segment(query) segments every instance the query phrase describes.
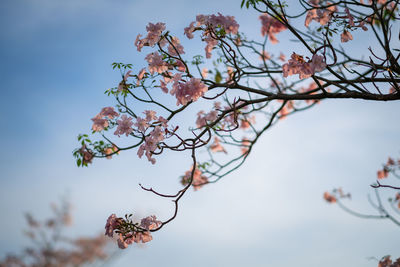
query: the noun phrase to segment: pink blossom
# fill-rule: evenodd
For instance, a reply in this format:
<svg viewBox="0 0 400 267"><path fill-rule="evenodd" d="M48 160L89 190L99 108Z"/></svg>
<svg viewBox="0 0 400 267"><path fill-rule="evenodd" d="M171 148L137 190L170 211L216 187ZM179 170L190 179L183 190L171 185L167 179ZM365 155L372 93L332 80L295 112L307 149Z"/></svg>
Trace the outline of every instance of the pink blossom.
<svg viewBox="0 0 400 267"><path fill-rule="evenodd" d="M238 32L239 24L238 24L233 16L225 16L220 13L217 14L219 15L197 15L196 18L197 24L198 26L202 25L211 26L214 28L219 26L223 28L227 34L237 34Z"/></svg>
<svg viewBox="0 0 400 267"><path fill-rule="evenodd" d="M293 53L290 60L282 66L283 74L284 77L287 77L291 75L298 74L299 74L299 78L302 79L309 77L315 73L324 70L326 67L323 56L318 55L314 54L312 58L312 59L307 62L304 60L303 56L297 54L293 52Z"/></svg>
<svg viewBox="0 0 400 267"><path fill-rule="evenodd" d="M269 39L270 39L271 43L275 44L279 42L275 36L275 34L279 33L287 29L285 25L278 20L272 17L267 14L263 14L258 18L260 19L262 24L261 31L262 36L268 35Z"/></svg>
<svg viewBox="0 0 400 267"><path fill-rule="evenodd" d="M214 143L210 145L210 148L212 152L225 152L223 153L227 154L227 152L223 146L221 144L218 138L216 136L214 139Z"/></svg>
<svg viewBox="0 0 400 267"><path fill-rule="evenodd" d="M350 41L348 40L353 40L353 37L350 32L347 31L345 29L341 35L341 40L342 44L344 42Z"/></svg>
<svg viewBox="0 0 400 267"><path fill-rule="evenodd" d="M143 35L139 34L138 34L134 43L134 44L137 48L137 51L141 52L141 50L145 44L146 43L146 39L141 39L139 38Z"/></svg>
<svg viewBox="0 0 400 267"><path fill-rule="evenodd" d="M126 243L122 234L119 234L119 237L117 241L118 246L120 249L124 249L128 247L128 243L127 242Z"/></svg>
<svg viewBox="0 0 400 267"><path fill-rule="evenodd" d="M164 62L162 57L159 53L155 52L152 53L147 55L145 58L148 62L149 66L149 70L152 75L154 74L154 72L162 73L168 70L168 66L166 62Z"/></svg>
<svg viewBox="0 0 400 267"><path fill-rule="evenodd" d="M311 21L314 20L318 22L322 25L326 25L330 20L333 14L337 9L335 5L333 5L325 9L313 9L308 11L306 16L305 23L304 23L306 27L308 27ZM317 7L318 7L318 3L314 1L313 0L313 5Z"/></svg>
<svg viewBox="0 0 400 267"><path fill-rule="evenodd" d="M148 120L142 118L138 116L136 119L136 123L134 123L135 127L137 127L138 131L142 132L143 134L149 126L148 124Z"/></svg>
<svg viewBox="0 0 400 267"><path fill-rule="evenodd" d="M156 120L157 116L156 118L156 111L150 110L146 110L143 112L146 116L146 120L149 122L153 120Z"/></svg>
<svg viewBox="0 0 400 267"><path fill-rule="evenodd" d="M318 21L317 9L313 9L308 11L306 16L305 23L304 23L306 27L308 27L311 21L314 20Z"/></svg>
<svg viewBox="0 0 400 267"><path fill-rule="evenodd" d="M161 116L158 117L158 122L162 124L160 125L165 128L169 127L168 126L168 120L164 118Z"/></svg>
<svg viewBox="0 0 400 267"><path fill-rule="evenodd" d="M160 36L165 29L165 23L161 23L159 22L155 24L149 23L146 27L146 31L147 29L148 34L146 38L148 40L149 46L153 46L160 40Z"/></svg>
<svg viewBox="0 0 400 267"><path fill-rule="evenodd" d="M139 148L137 153L140 159L144 154L145 154L148 160L154 165L156 161L152 156L153 153L157 148L158 143L164 140L164 132L160 126L156 126L150 133L149 136L145 137L145 142Z"/></svg>
<svg viewBox="0 0 400 267"><path fill-rule="evenodd" d="M249 118L243 119L241 119L240 126L241 129L246 129L250 128L250 125L255 123L255 117L254 115Z"/></svg>
<svg viewBox="0 0 400 267"><path fill-rule="evenodd" d="M140 227L144 228L145 229L150 230L158 228L162 223L162 222L157 220L156 216L153 215L151 216L146 217L141 220Z"/></svg>
<svg viewBox="0 0 400 267"><path fill-rule="evenodd" d="M119 223L119 218L117 218L115 214L111 214L108 218L106 223L105 230L106 230L105 235L110 236L108 237L113 237L113 231L116 229L118 229Z"/></svg>
<svg viewBox="0 0 400 267"><path fill-rule="evenodd" d="M238 32L239 24L238 24L233 16L225 16L220 13L217 14L219 15L211 15L208 17L208 21L205 23L208 23L212 25L217 26L217 25L223 27L226 33L228 34L232 33L233 34L237 34Z"/></svg>
<svg viewBox="0 0 400 267"><path fill-rule="evenodd" d="M93 121L92 130L95 131L99 132L103 130L110 125L109 124L106 118L105 120L101 115L102 114L99 114L95 116L95 117L91 119Z"/></svg>
<svg viewBox="0 0 400 267"><path fill-rule="evenodd" d="M160 81L160 86L161 90L165 93L168 93L168 89L167 85L164 81Z"/></svg>
<svg viewBox="0 0 400 267"><path fill-rule="evenodd" d="M137 83L135 84L139 85L139 83L143 78L146 72L146 68L142 68L144 69L141 69L137 77Z"/></svg>
<svg viewBox="0 0 400 267"><path fill-rule="evenodd" d="M135 243L145 243L151 241L152 239L151 233L148 231L144 232L138 232L134 233L132 238Z"/></svg>
<svg viewBox="0 0 400 267"><path fill-rule="evenodd" d="M193 33L195 29L194 23L196 22L191 22L189 26L185 28L184 29L184 33L188 38L189 39L195 38L194 37Z"/></svg>
<svg viewBox="0 0 400 267"><path fill-rule="evenodd" d="M158 42L160 41L160 37L162 33L165 29L165 24L159 22L155 24L151 23L149 23L146 27L146 29L148 33L146 37L142 39L140 39L141 35L139 34L136 39L135 42L135 47L136 45L138 51L141 51L142 47L145 46L154 46Z"/></svg>
<svg viewBox="0 0 400 267"><path fill-rule="evenodd" d="M202 175L202 173L197 167L195 170L192 177L192 171L193 167L188 171L186 171L184 176L182 176L181 184L186 185L191 182L192 185L195 191L196 191L201 188L204 184L208 183L208 179L206 176Z"/></svg>
<svg viewBox="0 0 400 267"><path fill-rule="evenodd" d="M206 24L206 21L208 21L208 17L210 16L200 14L196 16L197 26L200 26Z"/></svg>
<svg viewBox="0 0 400 267"><path fill-rule="evenodd" d="M107 118L112 119L119 116L119 113L116 112L113 107L104 107L101 111L99 115L101 115L103 117L109 117Z"/></svg>
<svg viewBox="0 0 400 267"><path fill-rule="evenodd" d="M194 78L192 77L188 82L182 83L174 84L172 89L170 93L176 97L177 99L177 105L181 104L184 105L191 101L195 101L199 98L204 95L204 94L208 89L208 88L200 79Z"/></svg>
<svg viewBox="0 0 400 267"><path fill-rule="evenodd" d="M204 40L207 44L205 48L206 54L206 58L211 58L212 55L211 52L213 49L218 43L218 41L217 40L210 37L205 38Z"/></svg>
<svg viewBox="0 0 400 267"><path fill-rule="evenodd" d="M83 145L82 146L79 151L82 156L82 162L85 164L91 163L94 156L92 152L88 149L87 148L85 144Z"/></svg>
<svg viewBox="0 0 400 267"><path fill-rule="evenodd" d="M324 60L324 57L320 55L314 54L312 58L311 64L312 64L313 73L322 71L323 70L326 68L326 64Z"/></svg>
<svg viewBox="0 0 400 267"><path fill-rule="evenodd" d="M305 67L307 63L305 61L303 57L293 52L293 53L287 63L285 63L282 67L283 72L283 76L286 77L296 74L298 74L304 77L305 76L311 76L310 69Z"/></svg>
<svg viewBox="0 0 400 267"><path fill-rule="evenodd" d="M180 60L177 60L176 62L176 66L177 70L181 72L185 72L186 71L186 67L184 63Z"/></svg>
<svg viewBox="0 0 400 267"><path fill-rule="evenodd" d="M183 46L180 43L180 39L179 41L178 37L172 37L171 39L171 43L168 47L168 53L173 56L178 56L178 54L185 54Z"/></svg>
<svg viewBox="0 0 400 267"><path fill-rule="evenodd" d="M143 79L144 75L146 72L146 68L142 68L144 69L141 69L138 75L138 80L139 80Z"/></svg>
<svg viewBox="0 0 400 267"><path fill-rule="evenodd" d="M216 45L218 44L218 40L211 37L210 30L216 31L218 27L223 28L226 34L237 34L239 26L235 20L235 18L231 16L225 16L220 13L217 15L196 15L197 26L205 25L207 27L203 34L204 38L203 39L207 44L205 48L206 54L206 58L211 58L212 55L211 52ZM195 30L193 22L190 26L185 29L185 34L187 34L188 38L192 38L194 36L190 33Z"/></svg>
<svg viewBox="0 0 400 267"><path fill-rule="evenodd" d="M208 74L208 69L207 68L203 68L201 72L201 76L205 79L207 78Z"/></svg>
<svg viewBox="0 0 400 267"><path fill-rule="evenodd" d="M122 81L120 82L118 87L118 91L122 91L127 88L127 84L126 84L128 77L132 76L129 74L133 71L129 70L124 76Z"/></svg>
<svg viewBox="0 0 400 267"><path fill-rule="evenodd" d="M121 120L117 120L117 125L118 125L117 129L114 133L114 134L119 136L124 134L127 136L133 131L132 126L133 125L132 118L124 114L124 115L121 116Z"/></svg>
<svg viewBox="0 0 400 267"><path fill-rule="evenodd" d="M124 81L126 82L128 78L128 77L132 76L129 74L133 71L131 70L130 70L126 72L123 78Z"/></svg>
<svg viewBox="0 0 400 267"><path fill-rule="evenodd" d="M112 158L111 154L112 154L117 151L118 151L117 154L119 154L118 148L114 145L112 147L108 147L104 149L104 154L105 154L107 159L111 159Z"/></svg>

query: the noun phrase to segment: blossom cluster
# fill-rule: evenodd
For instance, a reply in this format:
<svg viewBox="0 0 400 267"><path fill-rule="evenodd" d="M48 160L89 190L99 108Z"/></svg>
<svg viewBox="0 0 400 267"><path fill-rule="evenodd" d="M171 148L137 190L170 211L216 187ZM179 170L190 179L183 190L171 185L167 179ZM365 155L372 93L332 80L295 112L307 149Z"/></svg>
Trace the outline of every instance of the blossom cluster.
<svg viewBox="0 0 400 267"><path fill-rule="evenodd" d="M184 53L184 49L178 38L174 36L170 37L166 35L162 37L162 33L165 29L165 24L160 22L155 24L150 23L147 27L148 34L145 38L140 39L141 35L138 35L135 44L140 52L144 45L153 46L157 43L161 48L169 43L167 50L168 50L168 57L173 58L173 61L166 61L165 55L158 52L153 52L147 55L145 59L148 63L148 70L151 75L157 73L163 76L159 86L164 93L168 93L169 92L177 98L177 105L185 105L191 101L195 101L207 92L208 88L201 80L193 77L189 79L184 79L182 73L187 70L184 62L180 59L180 55ZM232 23L227 23L231 20L222 20L219 16L214 18L210 18L211 21L224 21L224 25L230 29L232 29ZM146 70L142 69L138 76L138 81L142 79ZM168 70L173 69L178 71L177 73L173 73ZM170 82L172 85L172 89L167 88Z"/></svg>
<svg viewBox="0 0 400 267"><path fill-rule="evenodd" d="M158 148L158 144L168 137L167 135L169 132L167 128L168 127L167 120L161 116L157 117L155 111L150 110L146 110L143 114L147 115L143 118L137 117L135 125L138 131L144 135L147 129L151 128L152 129L149 134L145 136L143 144L139 148L137 154L140 158L145 154L148 160L154 165L156 161L152 156L154 151Z"/></svg>
<svg viewBox="0 0 400 267"><path fill-rule="evenodd" d="M194 38L193 32L199 29L203 29L203 39L207 44L205 48L206 54L206 58L211 58L212 55L211 52L216 45L218 44L218 40L216 38L216 34L219 29L223 29L225 34L238 34L239 25L233 16L225 16L220 13L217 15L196 15L196 21L190 23L190 25L184 29L184 34L190 39ZM201 27L205 25L205 29Z"/></svg>
<svg viewBox="0 0 400 267"><path fill-rule="evenodd" d="M215 102L214 105L213 109L209 112L207 113L206 114L204 110L199 111L197 114L196 124L197 128L201 128L205 126L210 122L212 122L217 118L218 114L218 112L221 108L221 103L219 102Z"/></svg>
<svg viewBox="0 0 400 267"><path fill-rule="evenodd" d="M94 118L90 119L93 121L92 130L98 132L102 131L109 126L108 118L109 120L114 119L114 118L119 116L119 114L115 111L113 107L104 107L99 114L97 114Z"/></svg>
<svg viewBox="0 0 400 267"><path fill-rule="evenodd" d="M377 177L378 179L382 179L387 178L390 172L394 172L395 170L400 169L400 159L396 160L395 160L390 157L389 157L387 161L384 165L382 169L377 171Z"/></svg>
<svg viewBox="0 0 400 267"><path fill-rule="evenodd" d="M134 223L128 218L125 219L117 217L115 214L111 214L107 220L105 227L105 235L113 238L114 232L118 234L118 238L117 242L119 248L123 249L127 248L129 244L136 243L144 243L148 242L152 240L152 236L149 230L154 230L158 228L162 225L162 222L157 220L156 216L152 215L141 219L140 223Z"/></svg>
<svg viewBox="0 0 400 267"><path fill-rule="evenodd" d="M326 68L326 64L323 56L315 54L313 55L311 60L306 61L303 56L296 54L294 51L290 58L282 67L284 78L292 75L299 74L299 78L302 79L307 78L315 74L315 72L320 72Z"/></svg>
<svg viewBox="0 0 400 267"><path fill-rule="evenodd" d="M321 25L325 25L329 22L332 17L333 13L337 11L337 9L336 5L332 5L326 8L327 9L318 8L319 6L319 0L313 0L309 1L315 8L308 11L304 23L306 27L309 27L309 25L313 20L320 23Z"/></svg>
<svg viewBox="0 0 400 267"><path fill-rule="evenodd" d="M268 35L268 37L272 44L275 44L279 42L275 35L276 34L281 32L287 29L287 28L283 23L267 14L263 14L258 17L261 21L262 26L261 29L261 35L263 36Z"/></svg>
<svg viewBox="0 0 400 267"><path fill-rule="evenodd" d="M202 171L198 168L196 167L195 171L194 169L193 178L192 176L193 168L185 172L185 174L181 177L181 181L182 185L186 185L190 183L193 187L195 191L201 188L203 185L208 183L208 179L207 177L203 175Z"/></svg>
<svg viewBox="0 0 400 267"><path fill-rule="evenodd" d="M145 46L149 46L153 47L155 45L160 41L162 32L165 30L165 23L158 22L157 24L149 23L146 27L147 33L147 37L141 39L139 38L143 35L138 35L135 41L135 47L136 45L138 51L140 52L144 45ZM164 39L164 45L166 41Z"/></svg>

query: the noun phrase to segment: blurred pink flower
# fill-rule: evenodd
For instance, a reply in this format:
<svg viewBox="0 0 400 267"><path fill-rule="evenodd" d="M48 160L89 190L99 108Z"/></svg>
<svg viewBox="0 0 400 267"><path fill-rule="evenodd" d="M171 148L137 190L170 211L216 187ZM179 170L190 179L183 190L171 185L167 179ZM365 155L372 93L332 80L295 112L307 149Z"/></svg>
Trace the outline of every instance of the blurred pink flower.
<svg viewBox="0 0 400 267"><path fill-rule="evenodd" d="M114 135L118 135L119 136L124 134L127 136L133 131L132 126L133 125L132 118L124 114L125 115L122 115L120 120L117 120L117 125L118 125L117 129L114 133Z"/></svg>

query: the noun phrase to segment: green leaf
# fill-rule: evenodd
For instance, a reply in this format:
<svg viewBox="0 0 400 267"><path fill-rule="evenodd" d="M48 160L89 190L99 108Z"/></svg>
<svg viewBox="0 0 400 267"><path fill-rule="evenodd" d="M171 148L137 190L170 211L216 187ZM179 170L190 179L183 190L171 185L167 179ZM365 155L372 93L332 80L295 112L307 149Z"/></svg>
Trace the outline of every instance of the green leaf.
<svg viewBox="0 0 400 267"><path fill-rule="evenodd" d="M222 81L222 77L221 73L217 70L216 69L215 81L216 83L220 83Z"/></svg>

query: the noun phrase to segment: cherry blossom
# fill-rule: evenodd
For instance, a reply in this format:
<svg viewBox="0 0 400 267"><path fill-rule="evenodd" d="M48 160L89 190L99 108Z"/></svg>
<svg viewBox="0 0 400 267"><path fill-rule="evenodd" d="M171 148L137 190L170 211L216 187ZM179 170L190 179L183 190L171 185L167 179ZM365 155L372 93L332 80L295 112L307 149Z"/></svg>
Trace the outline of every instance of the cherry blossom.
<svg viewBox="0 0 400 267"><path fill-rule="evenodd" d="M195 101L199 98L204 95L204 94L208 89L208 88L200 79L194 78L190 78L190 80L184 83L179 83L175 85L174 86L170 93L176 97L177 101L177 105L182 104L180 105L185 105L189 102L191 101Z"/></svg>
<svg viewBox="0 0 400 267"><path fill-rule="evenodd" d="M168 51L170 55L174 56L178 56L178 54L185 54L183 46L180 43L180 39L179 41L178 37L172 37L171 39L171 43L168 47Z"/></svg>
<svg viewBox="0 0 400 267"><path fill-rule="evenodd" d="M151 216L146 217L141 220L140 226L145 229L150 230L158 228L162 223L160 222L162 221L158 221L155 215L151 215Z"/></svg>
<svg viewBox="0 0 400 267"><path fill-rule="evenodd" d="M162 56L158 53L154 52L149 54L144 58L148 61L149 66L148 67L149 70L152 75L156 72L158 73L162 73L168 70L168 66L166 62L164 62Z"/></svg>
<svg viewBox="0 0 400 267"><path fill-rule="evenodd" d="M122 81L120 82L118 87L118 91L124 91L122 90L126 89L127 85L126 84L128 77L130 77L130 73L133 71L129 70L124 76Z"/></svg>
<svg viewBox="0 0 400 267"><path fill-rule="evenodd" d="M262 24L261 33L262 36L268 35L269 39L273 45L279 42L275 35L276 34L281 32L287 29L285 25L278 20L266 14L262 14L259 18L260 19Z"/></svg>
<svg viewBox="0 0 400 267"><path fill-rule="evenodd" d="M312 9L308 11L306 16L305 23L304 23L306 27L309 27L310 22L313 20L320 23L321 25L325 25L329 22L333 15L333 13L337 11L337 8L334 4L326 9ZM318 2L314 1L310 1L314 6L318 7Z"/></svg>
<svg viewBox="0 0 400 267"><path fill-rule="evenodd" d="M107 159L111 159L112 157L112 155L110 154L112 154L117 151L118 151L117 154L119 154L118 148L114 145L112 147L108 147L104 149L104 154L105 154Z"/></svg>
<svg viewBox="0 0 400 267"><path fill-rule="evenodd" d="M118 125L117 129L114 133L114 134L119 136L124 134L127 136L133 131L132 126L133 125L132 118L124 114L125 115L122 115L120 120L117 120L117 125Z"/></svg>
<svg viewBox="0 0 400 267"><path fill-rule="evenodd" d="M149 23L146 27L146 29L148 33L146 37L142 39L140 39L141 35L139 34L136 39L135 42L135 47L136 45L138 51L141 51L142 47L145 46L149 46L153 47L156 43L160 41L160 36L165 29L165 24L160 22L156 23L157 24Z"/></svg>
<svg viewBox="0 0 400 267"><path fill-rule="evenodd" d="M191 22L189 26L185 28L184 29L184 33L188 38L189 39L193 39L194 37L193 33L195 29L195 25L194 27L195 22Z"/></svg>
<svg viewBox="0 0 400 267"><path fill-rule="evenodd" d="M291 76L289 75L299 74L299 78L302 79L309 77L315 73L323 70L326 68L326 64L324 60L323 56L318 55L314 54L311 60L305 61L303 57L293 52L290 60L282 66L283 76L286 77Z"/></svg>
<svg viewBox="0 0 400 267"><path fill-rule="evenodd" d="M113 237L113 231L118 228L119 224L119 218L117 218L115 214L111 214L108 218L106 223L105 230L106 230L105 235L110 236L108 237Z"/></svg>
<svg viewBox="0 0 400 267"><path fill-rule="evenodd" d="M197 167L195 170L193 174L192 181L191 180L192 172L192 167L190 170L186 171L184 176L182 177L181 182L183 185L187 185L188 183L192 182L192 184L194 191L196 191L202 187L202 186L208 182L208 178L202 174L202 173Z"/></svg>
<svg viewBox="0 0 400 267"><path fill-rule="evenodd" d="M85 144L83 144L79 151L82 156L82 160L84 164L86 164L91 163L94 156L92 152L87 148Z"/></svg>
<svg viewBox="0 0 400 267"><path fill-rule="evenodd" d="M119 116L119 113L116 112L113 107L104 107L99 114L100 115L103 117L109 117L107 118L112 119Z"/></svg>
<svg viewBox="0 0 400 267"><path fill-rule="evenodd" d="M103 118L100 114L97 115L91 119L93 121L92 130L95 131L99 132L103 130L109 126L108 120Z"/></svg>
<svg viewBox="0 0 400 267"><path fill-rule="evenodd" d="M136 85L139 85L140 81L143 79L146 72L146 68L142 68L139 72L137 76L137 81Z"/></svg>
<svg viewBox="0 0 400 267"><path fill-rule="evenodd" d="M118 246L120 249L124 249L128 247L128 243L124 240L124 238L122 234L119 234L119 236L117 242Z"/></svg>
<svg viewBox="0 0 400 267"><path fill-rule="evenodd" d="M164 140L165 136L164 135L165 131L163 131L162 127L158 126L156 126L150 133L150 135L145 137L145 143L140 146L138 151L137 153L140 159L144 154L145 154L149 161L154 165L156 161L152 156L153 153L157 148L158 143Z"/></svg>

